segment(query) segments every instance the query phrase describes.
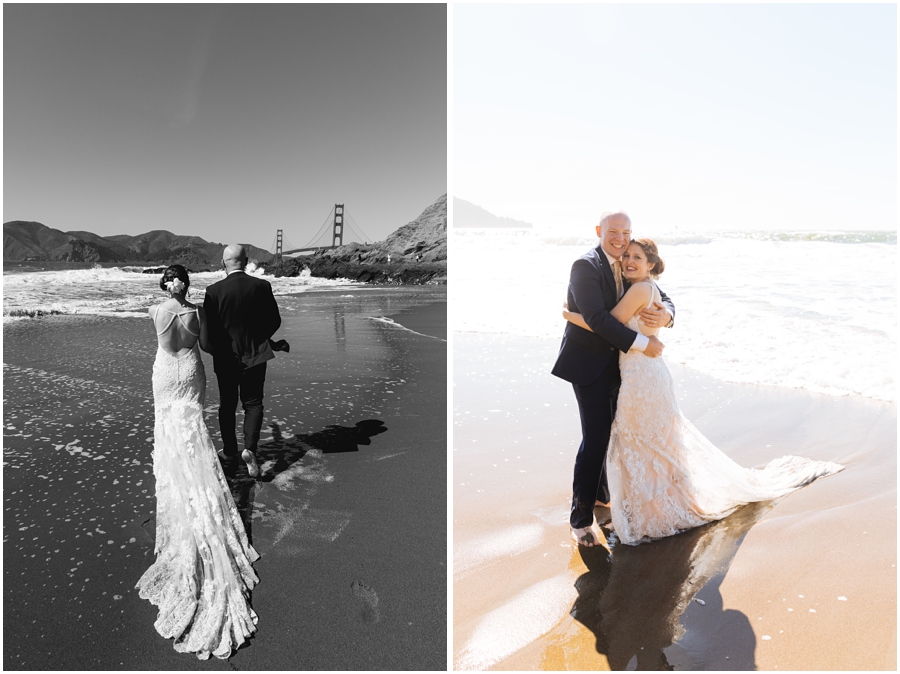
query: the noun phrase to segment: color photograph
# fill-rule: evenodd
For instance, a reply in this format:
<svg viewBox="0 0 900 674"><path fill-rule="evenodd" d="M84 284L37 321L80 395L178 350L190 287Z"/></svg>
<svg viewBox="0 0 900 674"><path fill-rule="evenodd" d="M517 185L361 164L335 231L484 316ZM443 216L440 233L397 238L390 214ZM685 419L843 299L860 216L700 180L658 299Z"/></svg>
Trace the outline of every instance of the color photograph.
<svg viewBox="0 0 900 674"><path fill-rule="evenodd" d="M896 652L897 22L896 5L773 4L466 4L453 7L451 228L453 605L452 663L455 670L896 670Z"/></svg>
<svg viewBox="0 0 900 674"><path fill-rule="evenodd" d="M445 670L447 661L447 6L441 5L171 4L6 4L4 8L4 150L3 333L4 670Z"/></svg>

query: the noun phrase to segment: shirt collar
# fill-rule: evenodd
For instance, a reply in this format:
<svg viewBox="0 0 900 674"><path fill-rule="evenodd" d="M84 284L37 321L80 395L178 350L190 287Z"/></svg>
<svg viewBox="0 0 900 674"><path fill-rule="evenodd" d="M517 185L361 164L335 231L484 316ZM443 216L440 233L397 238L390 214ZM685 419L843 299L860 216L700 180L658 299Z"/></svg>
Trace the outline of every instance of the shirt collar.
<svg viewBox="0 0 900 674"><path fill-rule="evenodd" d="M245 273L245 270L241 269L236 269L231 271L230 271L226 274L229 275L239 272L244 273Z"/></svg>
<svg viewBox="0 0 900 674"><path fill-rule="evenodd" d="M611 268L612 268L617 260L613 257L608 254L602 246L602 244L599 244L598 247L601 252L605 255L609 263Z"/></svg>

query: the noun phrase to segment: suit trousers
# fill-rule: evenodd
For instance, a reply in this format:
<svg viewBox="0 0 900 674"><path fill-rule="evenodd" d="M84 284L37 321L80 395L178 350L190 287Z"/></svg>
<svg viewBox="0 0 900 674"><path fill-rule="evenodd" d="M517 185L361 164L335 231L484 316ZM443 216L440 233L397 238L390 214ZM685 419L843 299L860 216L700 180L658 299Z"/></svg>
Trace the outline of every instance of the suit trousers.
<svg viewBox="0 0 900 674"><path fill-rule="evenodd" d="M215 371L218 383L220 400L218 419L223 442L224 455L229 456L236 456L238 452L236 432L236 409L239 398L244 410L243 432L244 448L255 453L257 448L263 419L263 406L262 402L266 371L266 362L247 368L239 360L222 358L215 361Z"/></svg>
<svg viewBox="0 0 900 674"><path fill-rule="evenodd" d="M617 358L612 358L600 377L589 385L573 385L581 419L583 439L577 453L574 470L572 506L570 516L570 523L573 528L582 528L594 524L593 510L596 499L608 503L610 498L606 470L606 458L612 423L615 416L620 379Z"/></svg>

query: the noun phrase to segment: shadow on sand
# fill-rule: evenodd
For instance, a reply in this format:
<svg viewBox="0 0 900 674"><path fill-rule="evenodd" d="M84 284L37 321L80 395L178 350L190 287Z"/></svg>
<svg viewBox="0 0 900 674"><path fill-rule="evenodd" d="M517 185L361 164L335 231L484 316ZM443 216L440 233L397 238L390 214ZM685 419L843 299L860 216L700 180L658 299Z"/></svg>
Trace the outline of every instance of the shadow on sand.
<svg viewBox="0 0 900 674"><path fill-rule="evenodd" d="M338 425L331 425L320 431L314 433L284 437L279 426L275 424L271 425L273 439L258 446L257 459L260 465L273 462L259 478L259 482L270 482L279 474L286 470L299 460L311 449L317 449L326 454L359 451L360 445L371 445L371 437L388 431L381 420L369 420L358 421L352 428Z"/></svg>
<svg viewBox="0 0 900 674"><path fill-rule="evenodd" d="M249 539L252 545L252 519L254 499L257 482L271 482L280 474L287 470L304 457L309 450L314 449L326 454L359 451L360 445L371 445L371 438L388 430L381 420L367 419L356 423L353 427L330 425L323 430L308 434L285 437L278 424L271 424L272 439L259 444L257 450L257 463L267 467L256 480L249 477L244 463L239 461L236 476L226 478Z"/></svg>
<svg viewBox="0 0 900 674"><path fill-rule="evenodd" d="M697 593L712 579L716 594L704 603L704 624L728 618L729 668L754 671L756 639L748 619L737 611L723 611L721 596L717 591L746 533L772 506L771 501L746 505L725 519L663 539L635 546L618 543L609 551L604 547L578 548L588 572L577 578L575 586L579 594L570 614L595 634L597 651L606 657L612 670L670 670L696 668L699 663L671 662L665 651L686 633L679 620Z"/></svg>

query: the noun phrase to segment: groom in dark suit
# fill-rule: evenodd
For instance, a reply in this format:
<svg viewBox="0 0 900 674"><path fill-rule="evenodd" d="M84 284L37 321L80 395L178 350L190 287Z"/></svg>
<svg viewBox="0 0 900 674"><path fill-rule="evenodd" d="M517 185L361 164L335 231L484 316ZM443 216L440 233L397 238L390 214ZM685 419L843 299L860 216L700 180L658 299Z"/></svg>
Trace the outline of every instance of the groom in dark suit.
<svg viewBox="0 0 900 674"><path fill-rule="evenodd" d="M262 403L267 361L274 357L269 340L281 325L281 316L270 285L267 281L246 274L247 255L243 246L237 244L226 247L223 253L223 264L227 273L226 278L206 288L204 305L207 321L210 346L220 393L218 417L224 448L220 455L225 475L234 475L237 464L238 450L235 426L237 401L241 401L244 411L243 434L244 449L241 456L246 463L250 477L256 477L259 473L255 455L263 419L263 407Z"/></svg>
<svg viewBox="0 0 900 674"><path fill-rule="evenodd" d="M583 439L576 456L570 524L578 544L590 547L600 544L592 529L594 503L608 504L610 500L605 467L605 461L620 383L618 354L636 347L650 357L658 357L665 346L654 336L647 337L624 326L610 314L626 288L621 273L620 258L627 248L631 238L631 220L623 211L604 215L596 229L601 244L576 260L571 270L567 296L569 310L581 314L593 332L567 322L560 350L552 374L572 383L580 413ZM662 294L663 304L642 312L640 320L650 327L670 325L674 315L674 307L668 297Z"/></svg>

